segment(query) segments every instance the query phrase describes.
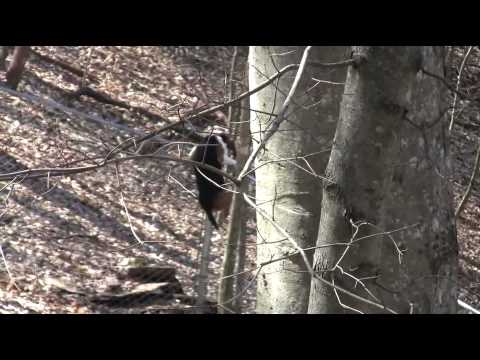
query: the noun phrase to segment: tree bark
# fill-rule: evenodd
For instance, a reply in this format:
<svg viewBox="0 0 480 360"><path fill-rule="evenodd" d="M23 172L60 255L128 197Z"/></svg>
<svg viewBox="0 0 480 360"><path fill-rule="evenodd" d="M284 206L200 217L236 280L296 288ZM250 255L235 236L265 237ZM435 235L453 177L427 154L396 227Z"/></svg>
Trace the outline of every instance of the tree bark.
<svg viewBox="0 0 480 360"><path fill-rule="evenodd" d="M230 210L230 220L226 239L225 240L225 250L222 268L222 276L219 287L218 296L218 303L223 305L218 309L219 313L240 312L239 292L243 289L241 281L236 282L237 275L233 278L234 270L243 271L243 267L245 254L245 231L243 231L246 225L245 204L241 193L234 193ZM245 98L241 103L242 107L240 111L241 116L233 119L239 122L238 126L230 127L238 129L237 156L237 168L239 172L242 169L249 155L250 142L249 119L249 99ZM248 179L244 180L239 189L240 192L246 192L248 188ZM235 270L235 265L238 258L239 266ZM246 67L245 60L242 65ZM240 285L235 288L235 284Z"/></svg>
<svg viewBox="0 0 480 360"><path fill-rule="evenodd" d="M312 79L327 80L342 83L345 79L345 69L322 69L307 67L288 111L286 120L282 122L278 130L267 143L264 151L260 151L255 163L256 189L256 204L287 231L294 238L302 248L314 246L317 235L321 195L321 177L328 159L328 154L338 114L338 106L343 86L321 83ZM257 287L257 313L307 313L310 278L301 256L294 256L288 259L270 264L259 276ZM294 74L287 74L272 86L267 87L251 97L251 129L255 150L274 117L268 113L278 113L293 82ZM249 61L249 77L250 89L255 87L283 67L293 63L299 64L304 47L272 47L258 46L250 48ZM292 245L266 220L257 213L257 264L284 256L292 250ZM311 50L309 59L324 62L332 62L346 59L346 47L318 47ZM308 173L313 171L320 176L313 176ZM278 161L287 158L291 160Z"/></svg>
<svg viewBox="0 0 480 360"><path fill-rule="evenodd" d="M208 293L208 269L210 261L210 254L211 240L213 232L213 226L206 216L205 218L204 223L204 231L202 241L202 247L200 257L198 277L197 284L197 296L195 312L198 313L203 313L205 310L204 306L208 303L207 299Z"/></svg>
<svg viewBox="0 0 480 360"><path fill-rule="evenodd" d="M5 62L8 55L9 49L11 47L7 46L0 46L0 70L4 71L6 68Z"/></svg>
<svg viewBox="0 0 480 360"><path fill-rule="evenodd" d="M242 298L244 297L238 294L245 290L245 278L246 274L242 274L245 269L246 247L246 229L248 220L246 204L240 196L236 194L235 197L238 197L239 206L240 208L238 218L237 250L235 273L240 275L235 276L235 291L237 295L234 301L233 307L237 313L241 313L242 309ZM242 159L242 167L248 157L251 143L250 125L249 123L250 117L249 104L249 100L247 97L242 103L242 108L240 112L240 124L238 124L239 134L238 133L239 145L238 152ZM249 185L250 183L248 177L242 184L242 191L248 192ZM245 82L248 86L248 79L245 79Z"/></svg>
<svg viewBox="0 0 480 360"><path fill-rule="evenodd" d="M16 90L20 81L22 75L29 55L30 47L28 46L15 46L13 52L12 59L8 67L6 74L7 83L12 89Z"/></svg>
<svg viewBox="0 0 480 360"><path fill-rule="evenodd" d="M360 65L349 67L337 130L327 171L330 182L324 183L318 246L357 240L347 251L344 258L338 262L346 247L317 248L314 259L314 268L320 276L367 299L378 302L400 313L443 313L456 312L456 298L457 246L452 199L447 179L450 173L446 132L448 122L443 101L444 88L440 81L424 74L422 69L444 76L443 47L356 47L353 53L364 60ZM336 296L332 288L314 278L312 285L309 313L362 312L378 312L379 309L340 293ZM388 235L374 235L387 231L395 231ZM365 290L362 284L370 290L373 297Z"/></svg>
<svg viewBox="0 0 480 360"><path fill-rule="evenodd" d="M233 304L234 296L234 291L235 277L229 276L234 273L236 256L237 258L239 236L241 232L241 227L246 225L243 220L244 214L244 203L241 192L245 192L247 188L247 183L244 181L238 189L240 192L233 195L230 213L231 218L229 224L228 231L224 246L225 250L222 269L222 278L220 282L218 296L218 303L222 305L219 309L219 313L231 312L235 311ZM247 152L239 150L237 160L241 169L248 157L248 141L246 144ZM245 144L240 144L239 149L245 148ZM248 123L242 125L246 126L248 131ZM229 308L226 312L225 308Z"/></svg>

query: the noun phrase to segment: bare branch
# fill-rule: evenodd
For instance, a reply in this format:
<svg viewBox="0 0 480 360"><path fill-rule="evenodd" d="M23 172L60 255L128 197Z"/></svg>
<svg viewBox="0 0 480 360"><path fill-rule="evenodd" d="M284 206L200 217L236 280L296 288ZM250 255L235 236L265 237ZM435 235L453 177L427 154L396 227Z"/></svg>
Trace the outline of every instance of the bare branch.
<svg viewBox="0 0 480 360"><path fill-rule="evenodd" d="M0 246L0 255L2 258L3 264L4 262L5 269L9 277L10 283L11 284L18 290L20 291L20 289L16 283L11 273L6 260L3 249L1 243Z"/></svg>
<svg viewBox="0 0 480 360"><path fill-rule="evenodd" d="M311 265L306 256L305 252L291 236L280 226L267 215L264 210L255 205L245 192L243 196L246 202L251 206L256 209L257 213L258 213L273 225L280 233L286 237L302 257L305 265L312 278L318 279L318 280L326 285L334 288L339 291L348 295L358 300L368 304L387 311L396 315L395 311L383 305L373 301L369 300L338 286L318 275L313 269Z"/></svg>
<svg viewBox="0 0 480 360"><path fill-rule="evenodd" d="M476 309L471 306L460 300L458 300L458 305L467 310L475 314L480 314L480 311Z"/></svg>
<svg viewBox="0 0 480 360"><path fill-rule="evenodd" d="M361 314L365 314L359 310L344 304L341 300L335 287L333 287L333 290L338 302L340 305L342 307L346 309ZM332 284L335 285L333 274L332 275Z"/></svg>
<svg viewBox="0 0 480 360"><path fill-rule="evenodd" d="M462 98L467 98L469 97L458 90L457 90L450 85L445 78L439 75L433 73L425 69L422 69L422 72L427 75L436 79L440 81L451 91L455 94L457 94Z"/></svg>
<svg viewBox="0 0 480 360"><path fill-rule="evenodd" d="M181 158L159 155L134 155L116 159L112 159L99 164L80 167L64 168L46 168L30 169L12 172L10 173L0 174L0 181L6 181L11 180L18 176L25 176L25 178L32 178L55 177L69 175L91 171L99 169L111 164L121 163L127 161L146 159L151 159L171 161L193 165L213 172L223 176L231 181L236 185L239 185L238 180L229 174L225 172L207 164L194 161L185 158Z"/></svg>
<svg viewBox="0 0 480 360"><path fill-rule="evenodd" d="M241 181L244 175L248 170L250 166L253 162L261 149L265 146L266 143L273 135L278 129L281 123L284 121L286 113L288 109L304 71L305 67L311 47L312 46L307 46L304 51L296 76L288 94L276 118L272 122L270 129L266 132L262 141L255 150L251 153L238 177L239 180Z"/></svg>
<svg viewBox="0 0 480 360"><path fill-rule="evenodd" d="M456 91L460 90L459 89L461 79L464 67L470 55L473 48L473 46L470 46L467 51L462 61L457 78L456 89ZM457 100L457 91L456 93L455 91L452 107L451 118L449 127L449 131L451 131L453 127L454 121L455 108Z"/></svg>
<svg viewBox="0 0 480 360"><path fill-rule="evenodd" d="M461 213L464 208L469 197L473 186L474 181L478 173L478 171L480 167L480 140L478 146L473 170L470 179L467 189L464 194L455 212L455 218L457 219Z"/></svg>
<svg viewBox="0 0 480 360"><path fill-rule="evenodd" d="M118 188L119 188L120 197L120 201L125 211L126 216L128 221L131 232L134 237L138 242L139 244L144 245L144 241L138 236L133 226L131 217L130 216L124 197L122 189L122 187L119 174L119 166L116 162L115 167L116 175Z"/></svg>

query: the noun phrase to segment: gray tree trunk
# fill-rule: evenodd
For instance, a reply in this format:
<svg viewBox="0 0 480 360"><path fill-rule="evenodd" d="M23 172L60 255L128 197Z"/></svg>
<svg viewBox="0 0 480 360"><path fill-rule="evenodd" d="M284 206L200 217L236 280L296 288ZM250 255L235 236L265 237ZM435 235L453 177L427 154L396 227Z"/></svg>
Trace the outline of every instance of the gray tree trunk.
<svg viewBox="0 0 480 360"><path fill-rule="evenodd" d="M30 52L30 46L15 46L13 50L12 58L5 75L7 81L7 85L16 91L17 88L25 68L26 63Z"/></svg>
<svg viewBox="0 0 480 360"><path fill-rule="evenodd" d="M240 275L235 276L235 287L236 297L234 301L234 310L238 313L242 313L242 304L243 294L240 293L245 290L246 276L243 272L245 270L246 246L246 228L248 220L248 216L245 202L241 198L236 201L240 202L240 208L238 219L239 224L237 237L238 241L236 261L235 273ZM238 131L238 149L239 157L242 161L242 168L249 154L251 142L250 125L250 112L249 108L250 104L249 98L247 98L242 101L242 107L240 111L240 122L237 127ZM242 184L242 190L247 191L251 182L246 178L246 183ZM244 69L248 72L248 64L246 60L244 63ZM244 84L248 87L248 77L245 75Z"/></svg>
<svg viewBox="0 0 480 360"><path fill-rule="evenodd" d="M0 46L0 70L2 71L6 70L6 66L5 62L8 55L9 46Z"/></svg>
<svg viewBox="0 0 480 360"><path fill-rule="evenodd" d="M218 296L218 303L222 305L219 309L219 313L224 313L237 312L239 302L234 300L242 298L237 293L243 289L236 288L237 294L234 294L235 277L230 276L234 273L236 261L237 257L240 263L238 269L242 269L245 255L245 232L241 230L246 226L245 205L241 192L246 192L248 188L248 182L244 180L239 189L240 192L233 195L232 203L230 211L230 219L227 236L225 242L225 250L222 268L222 276L219 287ZM241 122L236 127L239 131L237 145L237 168L239 172L242 169L249 155L250 142L248 98L242 101L241 117L234 120Z"/></svg>
<svg viewBox="0 0 480 360"><path fill-rule="evenodd" d="M365 60L360 65L349 67L337 130L327 171L330 182L324 183L322 210L317 246L347 242L354 237L354 243L339 264L338 261L345 247L320 248L315 251L314 268L323 278L372 301L378 302L399 313L456 313L457 293L455 283L457 268L457 246L452 199L447 180L450 173L446 132L448 125L443 101L444 88L440 81L423 73L422 69L444 76L443 47L357 47L353 51ZM378 312L384 311L339 292L337 297L329 286L314 278L312 284L309 313L332 313L345 311ZM392 231L389 235L373 235ZM372 297L362 285L371 291ZM344 304L343 311L338 299Z"/></svg>
<svg viewBox="0 0 480 360"><path fill-rule="evenodd" d="M333 81L342 83L345 79L345 69L335 69L321 70L317 68L307 67L287 115L287 119L281 123L280 128L267 143L265 151L261 151L256 160L256 204L290 234L302 248L314 246L317 236L321 198L321 176L325 168L338 114L339 100L344 86L320 83L312 79ZM257 313L307 313L310 278L301 256L293 256L288 259L270 264L259 275L257 286ZM251 117L251 130L255 148L274 117L268 113L278 113L293 82L295 71L282 76L279 81L252 96L250 102L252 108ZM250 48L249 59L249 80L250 88L254 88L283 67L293 63L299 64L304 47L278 47L258 46ZM282 257L291 252L293 246L270 223L257 213L257 264ZM346 56L346 47L316 47L311 50L309 59L324 62L331 62L344 60ZM308 173L313 171L319 176L313 176ZM310 261L314 252L309 252ZM290 161L277 161L286 158Z"/></svg>
<svg viewBox="0 0 480 360"><path fill-rule="evenodd" d="M208 269L210 261L210 254L211 240L213 232L213 226L207 217L205 215L204 224L204 231L202 241L202 247L200 255L199 263L199 267L196 290L197 294L195 313L202 313L205 311L204 306L207 302L208 290Z"/></svg>

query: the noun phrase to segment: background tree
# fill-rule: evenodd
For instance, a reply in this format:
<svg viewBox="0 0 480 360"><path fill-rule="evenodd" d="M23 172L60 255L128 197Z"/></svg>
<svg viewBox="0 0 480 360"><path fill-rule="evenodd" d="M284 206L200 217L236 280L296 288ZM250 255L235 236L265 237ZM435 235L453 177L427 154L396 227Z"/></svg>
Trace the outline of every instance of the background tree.
<svg viewBox="0 0 480 360"><path fill-rule="evenodd" d="M255 165L256 187L256 205L297 240L300 247L305 248L313 246L317 235L321 197L321 180L328 157L338 112L338 106L345 76L345 69L321 69L307 66L283 121L278 130L267 143L265 149L258 154ZM301 256L295 256L271 264L260 275L257 285L257 313L303 313L307 312L310 279ZM290 73L251 97L251 130L255 149L280 110L291 87L295 74ZM250 48L249 61L249 76L250 88L254 88L286 66L299 63L302 56L303 47L279 47L258 46ZM257 260L259 264L284 256L292 250L292 246L278 230L262 216L257 214ZM346 47L319 47L311 49L309 60L332 62L343 60L346 55Z"/></svg>
<svg viewBox="0 0 480 360"><path fill-rule="evenodd" d="M457 247L451 195L448 185L449 173L446 106L443 101L445 93L443 85L439 80L424 73L444 75L444 55L442 47L354 47L354 56L360 60L360 65L349 67L337 130L327 170L328 182L324 183L321 221L317 246L350 241L352 246L319 248L315 251L314 269L325 279L400 313L456 313L457 294L455 282L457 269ZM318 279L313 279L309 309L309 313L329 313L341 311L340 307L357 312L378 312L379 309L333 290Z"/></svg>
<svg viewBox="0 0 480 360"><path fill-rule="evenodd" d="M246 251L245 245L246 237L247 216L245 203L241 192L248 192L248 179L245 179L240 186L239 191L233 194L227 233L224 246L225 251L222 266L222 274L219 285L218 298L218 304L221 304L218 309L219 313L240 312L243 284L242 280L245 275L234 275L243 271ZM236 139L237 160L237 173L242 169L249 156L251 142L250 137L249 121L250 117L249 104L249 98L247 97L236 106L234 111L233 106L229 108L228 115L228 121L232 137ZM232 63L230 78L230 92L234 86L234 76L235 62L239 63L243 77L240 83L248 90L247 65L247 58L248 48L240 48L240 55L235 47Z"/></svg>
<svg viewBox="0 0 480 360"><path fill-rule="evenodd" d="M30 47L26 46L14 46L16 47L0 46L0 69L5 70L5 61L10 49L12 51L12 55L11 60L6 70L6 78L8 86L14 89L16 89L19 83L25 67L30 51Z"/></svg>

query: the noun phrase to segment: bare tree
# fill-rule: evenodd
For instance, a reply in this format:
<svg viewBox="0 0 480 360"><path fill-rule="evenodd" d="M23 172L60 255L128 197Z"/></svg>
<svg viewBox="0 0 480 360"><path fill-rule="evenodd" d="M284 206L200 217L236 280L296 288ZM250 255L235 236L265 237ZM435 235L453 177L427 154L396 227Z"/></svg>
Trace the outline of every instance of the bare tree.
<svg viewBox="0 0 480 360"><path fill-rule="evenodd" d="M14 89L16 89L19 83L25 67L30 51L30 47L26 46L14 46L13 51L12 58L6 70L6 77L8 86ZM0 69L5 68L5 60L8 54L9 47L5 46L2 46L0 52Z"/></svg>
<svg viewBox="0 0 480 360"><path fill-rule="evenodd" d="M297 240L299 247L310 247L314 245L317 235L321 197L321 179L328 157L338 112L338 106L345 77L345 69L319 68L307 66L290 101L287 95L298 77L286 75L251 97L251 130L255 148L259 151L255 165L256 187L256 205ZM304 259L299 254L271 264L260 275L257 285L257 313L303 313L307 311L310 277L306 270ZM258 46L251 47L249 57L250 87L254 88L286 66L300 63L304 47L276 47ZM291 251L293 246L280 231L262 216L257 215L257 259L259 264L283 256ZM308 60L328 62L343 60L346 54L346 47L320 47L311 49ZM270 134L274 134L265 144L264 150L258 150L258 144L263 142ZM277 119L282 116L281 123Z"/></svg>
<svg viewBox="0 0 480 360"><path fill-rule="evenodd" d="M233 196L230 212L230 220L227 235L225 241L225 253L222 268L222 275L219 286L218 299L220 313L232 312L233 311L238 312L240 309L241 292L243 289L242 275L233 276L235 271L239 272L243 272L245 253L245 245L246 209L242 196L248 189L247 177L239 187L238 191ZM249 99L245 98L241 103L240 116L236 121L230 122L230 127L238 129L237 144L237 168L241 170L248 158L250 148L249 113ZM246 62L242 65L246 68ZM236 287L236 295L233 293ZM236 260L238 265L235 268ZM246 78L243 83L247 83ZM229 110L229 119L231 112Z"/></svg>
<svg viewBox="0 0 480 360"><path fill-rule="evenodd" d="M449 175L446 108L443 102L444 87L435 77L426 76L426 72L444 76L444 53L441 47L410 47L354 47L354 55L360 65L349 67L337 130L327 170L328 181L324 182L322 210L318 241L314 261L314 269L320 277L391 308L400 313L456 313L457 295L455 281L457 266L457 246L452 199L447 180ZM354 312L373 312L379 309L339 293L318 279L313 279L309 308L310 313ZM349 242L347 247L324 247L329 244Z"/></svg>
<svg viewBox="0 0 480 360"><path fill-rule="evenodd" d="M4 71L5 69L6 71L6 66L5 61L8 55L9 49L11 47L7 46L0 46L0 70Z"/></svg>
<svg viewBox="0 0 480 360"><path fill-rule="evenodd" d="M239 224L237 230L237 251L235 273L238 274L235 279L235 288L237 296L235 297L234 304L234 308L237 313L240 313L242 309L242 293L246 287L245 283L245 278L246 246L247 233L246 229L248 220L248 216L246 204L240 199L236 199L242 205L236 205L240 207L238 218ZM238 138L239 147L238 148L238 155L247 160L250 149L251 142L250 127L250 122L249 99L245 99L240 114L240 123L238 127L239 131ZM244 181L242 190L247 193L252 182L245 183ZM245 83L248 87L248 79L246 78ZM247 64L245 64L245 68L248 74ZM233 210L232 212L232 222L233 220Z"/></svg>
<svg viewBox="0 0 480 360"><path fill-rule="evenodd" d="M212 238L213 230L213 226L210 222L207 217L205 217L204 226L204 230L202 238L202 243L201 252L199 258L199 265L198 278L196 284L196 289L197 295L196 306L199 307L195 310L199 313L203 313L205 311L204 307L207 303L208 287L208 272L211 242Z"/></svg>

